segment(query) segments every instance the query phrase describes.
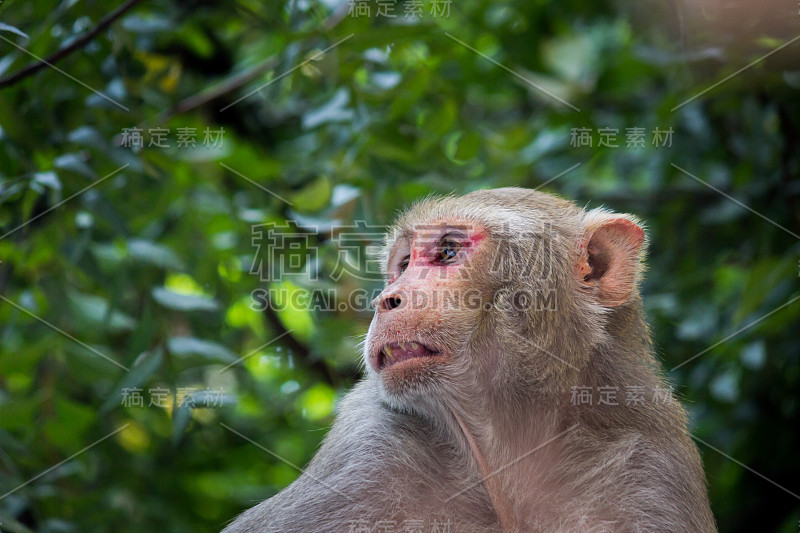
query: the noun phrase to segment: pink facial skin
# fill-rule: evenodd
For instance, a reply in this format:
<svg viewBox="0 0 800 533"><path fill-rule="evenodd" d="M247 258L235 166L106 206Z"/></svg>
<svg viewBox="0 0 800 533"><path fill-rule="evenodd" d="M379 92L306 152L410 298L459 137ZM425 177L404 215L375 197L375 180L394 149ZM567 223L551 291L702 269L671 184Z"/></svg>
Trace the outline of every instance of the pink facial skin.
<svg viewBox="0 0 800 533"><path fill-rule="evenodd" d="M428 333L441 329L443 313L454 311L442 308L443 295L461 295L470 285L471 264L477 257L487 239L486 229L473 223L449 219L432 223L414 232L409 241L403 240L396 242L391 253L387 270L389 284L375 301L376 315L373 324L369 360L373 369L384 374L384 379L404 380L448 361L453 346L442 345L441 338L431 338ZM428 349L419 351L420 356L406 354L402 349L396 353L393 361L392 354L387 355L387 348L399 343L416 343ZM427 296L427 305L416 305L414 297ZM465 331L463 339L469 335Z"/></svg>
<svg viewBox="0 0 800 533"><path fill-rule="evenodd" d="M423 267L431 269L444 269L450 271L458 270L465 265L486 237L486 230L473 224L455 225L451 223L446 225L442 221L439 229L435 228L436 222L427 228L416 232L409 245L410 249L406 269ZM440 249L439 245L442 237L459 245L458 256L449 262L442 261L439 255ZM394 284L400 276L399 264L404 260L400 257L395 259L389 270L390 274L389 283ZM428 272L419 274L423 280Z"/></svg>

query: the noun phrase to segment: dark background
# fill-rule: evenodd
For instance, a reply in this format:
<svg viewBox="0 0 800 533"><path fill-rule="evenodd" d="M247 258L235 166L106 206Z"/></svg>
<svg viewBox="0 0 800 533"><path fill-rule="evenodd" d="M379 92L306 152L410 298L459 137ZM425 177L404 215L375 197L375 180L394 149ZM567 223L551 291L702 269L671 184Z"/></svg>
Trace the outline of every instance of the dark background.
<svg viewBox="0 0 800 533"><path fill-rule="evenodd" d="M382 284L364 273L373 241L364 236L346 255L357 268L341 269L342 242L330 228L362 221L379 230L400 208L425 195L512 185L540 188L586 205L633 213L645 220L651 244L644 293L655 344L677 394L684 398L706 467L712 503L721 531L799 531L800 255L800 6L785 2L444 1L400 2L379 2L135 1L4 1L0 12L0 531L216 531L235 514L287 486L309 459L333 420L335 402L359 376L359 343L372 313L349 305L313 310L298 302L275 301L267 311L253 310L253 289L274 288L296 296L331 288L339 298ZM268 274L276 262L259 245L256 229L297 222L300 248L283 254L300 268L279 280ZM38 55L55 66L25 72ZM142 130L143 147L131 146L132 127ZM195 148L178 141L196 131ZM672 134L653 144L656 130ZM582 131L592 146L577 146ZM144 405L131 403L138 389Z"/></svg>

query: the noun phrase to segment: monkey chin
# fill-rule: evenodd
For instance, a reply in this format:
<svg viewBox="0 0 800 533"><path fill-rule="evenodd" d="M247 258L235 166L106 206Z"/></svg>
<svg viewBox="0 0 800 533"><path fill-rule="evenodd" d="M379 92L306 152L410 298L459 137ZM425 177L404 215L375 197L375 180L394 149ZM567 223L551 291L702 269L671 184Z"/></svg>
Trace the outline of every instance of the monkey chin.
<svg viewBox="0 0 800 533"><path fill-rule="evenodd" d="M381 370L380 375L387 391L394 392L405 392L420 386L427 385L438 374L441 364L446 361L446 356L439 354L407 359L396 363Z"/></svg>
<svg viewBox="0 0 800 533"><path fill-rule="evenodd" d="M383 352L373 359L377 377L382 386L384 401L394 408L406 411L422 406L418 405L420 401L424 402L428 397L431 387L435 387L443 376L442 367L448 360L448 356L441 352L425 349L417 355L408 357L399 357L395 360L387 361Z"/></svg>
<svg viewBox="0 0 800 533"><path fill-rule="evenodd" d="M434 416L441 408L438 401L440 395L431 392L443 389L443 381L447 381L443 368L448 358L444 355L434 355L421 358L410 359L395 364L378 372L376 376L379 386L381 401L388 407L399 412L414 414L427 418Z"/></svg>

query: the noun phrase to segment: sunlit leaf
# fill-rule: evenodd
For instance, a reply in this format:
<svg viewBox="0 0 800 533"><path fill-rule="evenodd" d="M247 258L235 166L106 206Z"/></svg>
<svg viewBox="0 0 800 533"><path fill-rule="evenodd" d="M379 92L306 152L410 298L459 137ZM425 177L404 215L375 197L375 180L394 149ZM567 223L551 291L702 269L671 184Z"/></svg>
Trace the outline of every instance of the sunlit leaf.
<svg viewBox="0 0 800 533"><path fill-rule="evenodd" d="M155 287L151 292L154 299L161 305L166 308L179 311L214 311L219 308L219 304L213 299L208 297L182 294L160 287Z"/></svg>
<svg viewBox="0 0 800 533"><path fill-rule="evenodd" d="M183 270L185 267L179 257L170 249L166 246L142 239L132 239L128 241L128 247L131 257L139 261L149 263L164 268L176 270Z"/></svg>

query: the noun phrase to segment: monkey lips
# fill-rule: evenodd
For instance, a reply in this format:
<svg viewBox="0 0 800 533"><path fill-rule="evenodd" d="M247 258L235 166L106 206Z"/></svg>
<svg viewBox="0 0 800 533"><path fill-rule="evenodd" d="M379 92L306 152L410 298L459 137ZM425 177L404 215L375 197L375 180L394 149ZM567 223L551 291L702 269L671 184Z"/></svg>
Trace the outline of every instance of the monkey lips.
<svg viewBox="0 0 800 533"><path fill-rule="evenodd" d="M415 342L394 342L385 345L382 350L378 353L375 362L375 366L378 371L407 361L438 356L442 355L440 352L433 350L422 344Z"/></svg>

